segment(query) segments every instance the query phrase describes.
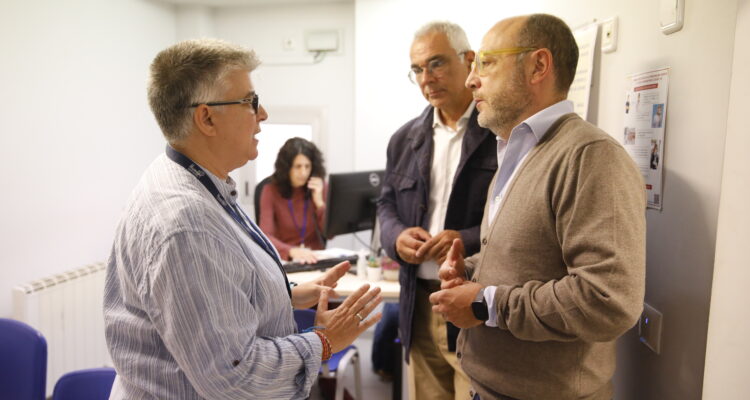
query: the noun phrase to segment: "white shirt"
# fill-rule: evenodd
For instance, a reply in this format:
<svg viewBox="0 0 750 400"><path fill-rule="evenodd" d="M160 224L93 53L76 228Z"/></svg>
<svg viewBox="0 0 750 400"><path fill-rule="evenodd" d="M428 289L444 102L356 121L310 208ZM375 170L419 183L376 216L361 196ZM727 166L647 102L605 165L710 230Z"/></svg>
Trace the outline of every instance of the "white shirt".
<svg viewBox="0 0 750 400"><path fill-rule="evenodd" d="M469 119L476 103L472 102L457 122L455 130L444 124L437 109L433 113L433 143L432 162L430 176L430 188L428 204L428 232L433 236L444 230L444 224L447 212L447 208L452 188L453 181L461 156L462 141L468 126ZM417 277L423 279L438 280L438 265L433 259L420 264L417 273Z"/></svg>

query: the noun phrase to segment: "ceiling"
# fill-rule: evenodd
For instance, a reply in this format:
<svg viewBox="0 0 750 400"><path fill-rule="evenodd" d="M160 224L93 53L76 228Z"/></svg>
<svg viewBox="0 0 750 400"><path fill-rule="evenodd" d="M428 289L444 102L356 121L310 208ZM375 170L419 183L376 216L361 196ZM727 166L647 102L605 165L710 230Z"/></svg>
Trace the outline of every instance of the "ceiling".
<svg viewBox="0 0 750 400"><path fill-rule="evenodd" d="M158 0L162 2L178 5L200 5L212 7L239 6L279 5L286 4L314 4L337 3L351 3L355 0Z"/></svg>

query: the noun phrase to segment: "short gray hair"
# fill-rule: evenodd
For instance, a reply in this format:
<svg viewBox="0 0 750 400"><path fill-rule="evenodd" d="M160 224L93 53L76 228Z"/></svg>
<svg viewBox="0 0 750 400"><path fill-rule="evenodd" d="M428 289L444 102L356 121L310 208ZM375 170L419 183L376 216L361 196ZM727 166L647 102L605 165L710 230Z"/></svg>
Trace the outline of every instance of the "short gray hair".
<svg viewBox="0 0 750 400"><path fill-rule="evenodd" d="M459 25L448 21L433 21L424 25L417 30L414 35L415 40L429 34L438 32L446 35L452 48L456 51L457 54L461 54L472 50L465 32Z"/></svg>
<svg viewBox="0 0 750 400"><path fill-rule="evenodd" d="M228 89L225 79L229 72L236 70L253 71L260 63L254 51L216 39L198 39L180 42L160 52L153 61L150 67L150 80L148 86L148 100L153 113L167 141L171 143L178 142L188 137L191 131L193 110L191 104L222 100L214 97L222 95Z"/></svg>

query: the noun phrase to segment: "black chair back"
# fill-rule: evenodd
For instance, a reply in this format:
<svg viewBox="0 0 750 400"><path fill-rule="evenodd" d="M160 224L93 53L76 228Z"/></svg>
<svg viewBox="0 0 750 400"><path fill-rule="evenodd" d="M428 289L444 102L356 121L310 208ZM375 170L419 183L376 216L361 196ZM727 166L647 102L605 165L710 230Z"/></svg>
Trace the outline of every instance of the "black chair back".
<svg viewBox="0 0 750 400"><path fill-rule="evenodd" d="M268 176L262 180L256 185L254 193L254 201L255 221L257 225L260 225L260 214L261 216L260 208L261 196L263 188L265 185L271 182L272 177Z"/></svg>

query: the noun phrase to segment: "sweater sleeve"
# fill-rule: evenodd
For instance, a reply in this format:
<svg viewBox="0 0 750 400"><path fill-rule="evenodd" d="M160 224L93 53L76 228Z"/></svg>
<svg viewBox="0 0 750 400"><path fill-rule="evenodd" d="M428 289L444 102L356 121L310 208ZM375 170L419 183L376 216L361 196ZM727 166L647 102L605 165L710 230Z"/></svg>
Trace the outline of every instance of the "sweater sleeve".
<svg viewBox="0 0 750 400"><path fill-rule="evenodd" d="M464 259L465 271L465 272L468 277L472 277L476 266L479 263L480 253L478 252Z"/></svg>
<svg viewBox="0 0 750 400"><path fill-rule="evenodd" d="M269 183L263 187L261 195L261 209L260 228L270 240L279 253L282 259L289 260L289 250L294 247L282 241L278 238L277 216L275 214L274 202L280 201L280 196L275 188L272 187L273 183Z"/></svg>
<svg viewBox="0 0 750 400"><path fill-rule="evenodd" d="M519 286L498 285L494 301L499 328L508 330L517 338L534 341L559 340L611 341L633 326L641 312L645 286L645 197L641 175L628 155L618 146L603 139L583 147L572 158L567 168L566 176L557 187L551 207L555 215L555 225L567 274L559 279L546 281L530 280Z"/></svg>

